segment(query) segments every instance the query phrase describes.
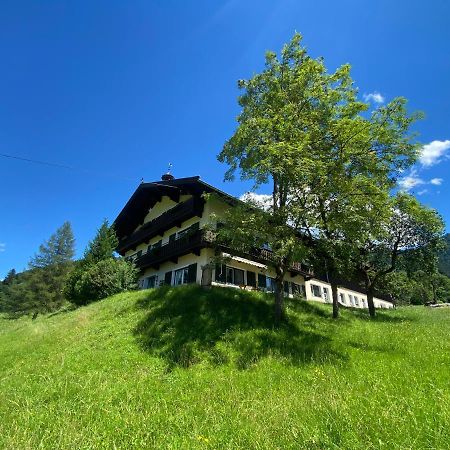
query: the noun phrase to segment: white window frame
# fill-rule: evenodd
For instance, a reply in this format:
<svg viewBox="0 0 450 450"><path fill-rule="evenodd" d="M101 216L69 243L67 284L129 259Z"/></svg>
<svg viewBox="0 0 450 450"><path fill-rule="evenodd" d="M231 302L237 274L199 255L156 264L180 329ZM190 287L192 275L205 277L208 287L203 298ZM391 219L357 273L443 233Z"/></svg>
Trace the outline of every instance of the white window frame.
<svg viewBox="0 0 450 450"><path fill-rule="evenodd" d="M320 298L322 298L322 290L320 285L315 284L311 283L310 286L311 292L313 297ZM314 288L317 288L318 292L318 295L315 294Z"/></svg>
<svg viewBox="0 0 450 450"><path fill-rule="evenodd" d="M183 285L188 283L188 270L189 266L185 266L185 267L180 268L173 271L172 285L175 286ZM177 283L177 280L178 274L181 274L180 283Z"/></svg>

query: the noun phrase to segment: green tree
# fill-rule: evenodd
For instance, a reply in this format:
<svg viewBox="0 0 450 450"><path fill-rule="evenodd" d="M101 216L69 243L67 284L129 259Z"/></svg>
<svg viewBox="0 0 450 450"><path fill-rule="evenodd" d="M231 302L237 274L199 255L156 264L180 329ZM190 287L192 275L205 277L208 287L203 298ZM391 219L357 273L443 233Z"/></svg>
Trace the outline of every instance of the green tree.
<svg viewBox="0 0 450 450"><path fill-rule="evenodd" d="M97 233L93 240L89 242L84 255L84 260L86 264L94 264L100 261L113 258L115 250L118 244L118 240L115 232L113 228L109 226L108 222L105 218L101 226L97 231Z"/></svg>
<svg viewBox="0 0 450 450"><path fill-rule="evenodd" d="M369 115L365 114L369 105L357 100L357 93L350 75L350 65L343 65L333 73L328 73L322 59L312 59L301 45L301 36L296 33L290 43L283 47L280 58L273 52L267 52L265 69L248 80L239 80L239 87L244 93L238 98L241 108L235 133L225 144L218 158L230 166L224 178L231 181L238 170L242 179L254 181L254 189L269 184L272 191L271 202L265 214L243 215L241 210L235 213L243 219L234 221L234 241L253 242L262 234L273 250L273 264L276 274L276 317L281 318L283 309L282 283L284 275L301 251L302 244L314 249L317 262L328 271L333 291L333 315L338 316L337 280L341 274L348 274L350 268L347 262L354 235L358 235L361 223L378 219L383 212L396 173L412 164L417 156L417 148L408 132L411 123L417 116L407 117L404 99L397 99Z"/></svg>
<svg viewBox="0 0 450 450"><path fill-rule="evenodd" d="M30 268L34 269L62 265L72 260L75 252L75 241L70 222L66 222L53 234L52 234L49 240L40 245L39 249L39 253L32 258L29 264Z"/></svg>
<svg viewBox="0 0 450 450"><path fill-rule="evenodd" d="M118 241L114 230L105 219L96 234L93 240L89 242L84 253L84 258L76 263L76 267L67 279L64 289L64 293L68 300L77 305L83 305L95 300L101 299L110 295L132 289L136 288L137 271L133 263L114 256L115 248L117 247Z"/></svg>
<svg viewBox="0 0 450 450"><path fill-rule="evenodd" d="M63 292L66 280L72 268L72 260L74 253L74 239L70 223L66 221L50 238L39 247L39 251L31 260L29 264L29 270L21 274L19 282L11 284L9 291L9 312L15 315L32 314L34 319L38 314L54 311L62 306L65 300Z"/></svg>
<svg viewBox="0 0 450 450"><path fill-rule="evenodd" d="M355 264L365 285L370 315L375 317L375 309L373 299L376 288L385 280L386 276L394 271L398 266L400 255L412 260L412 264L430 267L432 274L437 261L437 255L442 245L444 226L442 219L436 211L420 204L416 198L404 193L398 193L391 201L389 219L384 222L381 227L374 227L369 224L360 232L360 241L356 244L358 248L354 255L355 259Z"/></svg>

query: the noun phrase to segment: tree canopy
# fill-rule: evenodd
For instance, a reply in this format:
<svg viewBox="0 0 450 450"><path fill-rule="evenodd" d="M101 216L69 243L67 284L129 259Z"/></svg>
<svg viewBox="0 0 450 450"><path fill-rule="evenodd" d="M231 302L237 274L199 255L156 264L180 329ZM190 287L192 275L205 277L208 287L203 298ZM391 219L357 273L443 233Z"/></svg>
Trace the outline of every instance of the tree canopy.
<svg viewBox="0 0 450 450"><path fill-rule="evenodd" d="M274 255L277 285L281 287L284 274L296 255L306 246L315 254L317 264L325 266L331 277L335 317L338 304L336 279L343 273L348 274L351 269L348 263L351 245L364 223L381 223L388 218L389 194L399 172L413 164L418 157L418 145L409 127L421 114L407 114L405 99L399 97L369 113L369 104L359 101L348 63L329 74L322 58L310 58L301 43L302 37L296 33L291 41L284 46L279 57L273 52L267 52L265 69L248 80L239 80L238 85L243 92L239 99L240 111L237 130L225 144L217 159L230 165L224 178L231 181L238 171L242 179L254 181L254 190L261 186L269 186L272 192L270 205L264 214L236 212L237 220L229 220L233 225L235 240L252 241L247 235L263 235L265 240L270 242ZM282 306L282 293L278 292L276 302L279 317Z"/></svg>

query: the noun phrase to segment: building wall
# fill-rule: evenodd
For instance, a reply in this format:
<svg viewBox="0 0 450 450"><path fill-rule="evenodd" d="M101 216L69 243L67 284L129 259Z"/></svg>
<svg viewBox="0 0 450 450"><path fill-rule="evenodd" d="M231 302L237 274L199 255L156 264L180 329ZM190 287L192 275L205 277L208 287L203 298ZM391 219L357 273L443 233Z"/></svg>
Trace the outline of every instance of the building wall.
<svg viewBox="0 0 450 450"><path fill-rule="evenodd" d="M332 303L332 299L331 284L315 279L312 279L305 282L307 300L312 300L324 303ZM364 308L368 308L367 298L366 294L341 287L338 287L338 293L339 303L345 306L351 307ZM388 309L393 308L393 304L384 300L378 298L374 298L374 304L376 308L386 308ZM318 296L314 291L318 290L320 291ZM312 286L316 286L320 289L313 289Z"/></svg>
<svg viewBox="0 0 450 450"><path fill-rule="evenodd" d="M202 217L193 217L183 222L180 228L174 227L166 231L163 236L156 236L147 243L143 243L137 246L135 250L128 250L124 256L132 256L141 250L143 255L147 252L148 246L162 240L162 245L166 244L173 233L180 232L199 221L200 229L214 221L214 217L223 214L224 209L229 208L227 204L212 196L206 203ZM197 263L196 283L201 283L202 277L202 267L212 262L214 254L214 249L203 248L199 256L192 254L179 257L177 263L168 261L160 265L159 269L147 268L140 278L140 287L146 287L146 278L157 275L157 285L164 281L165 273L169 271L174 271L193 264ZM292 282L304 286L307 300L332 303L331 286L327 283L315 279L306 281L299 274L293 277L289 274L285 276L285 281ZM367 295L344 288L338 288L340 303L346 306L367 308ZM267 277L275 278L275 271L269 267L260 267L253 264L231 259L226 265L238 269L244 270L246 275L248 270L257 273L264 273ZM178 204L165 196L149 211L145 219L145 223L154 219ZM392 303L376 298L374 302L376 308L393 308ZM215 269L212 269L212 275L213 285L228 285L225 283L219 283L215 281ZM316 285L320 291L317 295L312 293L311 285ZM192 196L181 196L180 201L185 201ZM291 289L288 296L293 297Z"/></svg>

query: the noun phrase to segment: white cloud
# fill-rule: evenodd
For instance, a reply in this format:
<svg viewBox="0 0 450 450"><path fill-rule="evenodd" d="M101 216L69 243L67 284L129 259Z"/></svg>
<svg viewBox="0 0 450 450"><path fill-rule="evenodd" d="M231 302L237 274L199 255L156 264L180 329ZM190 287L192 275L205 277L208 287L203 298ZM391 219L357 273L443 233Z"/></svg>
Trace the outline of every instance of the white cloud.
<svg viewBox="0 0 450 450"><path fill-rule="evenodd" d="M272 197L271 195L263 194L259 194L252 192L247 192L242 195L238 198L242 201L253 204L254 205L266 210L270 208L271 207Z"/></svg>
<svg viewBox="0 0 450 450"><path fill-rule="evenodd" d="M419 160L423 166L428 167L437 164L450 148L450 140L441 141L435 140L430 143L423 146L421 152Z"/></svg>
<svg viewBox="0 0 450 450"><path fill-rule="evenodd" d="M401 190L408 191L414 188L414 187L423 185L428 184L423 179L417 176L417 172L413 169L410 174L410 175L404 177L400 179L398 183L401 189Z"/></svg>
<svg viewBox="0 0 450 450"><path fill-rule="evenodd" d="M384 103L385 99L380 93L375 91L375 92L367 94L364 94L363 97L366 102L371 101L375 103Z"/></svg>
<svg viewBox="0 0 450 450"><path fill-rule="evenodd" d="M0 241L0 253L3 252L7 251L6 250L6 245L5 243L1 243Z"/></svg>
<svg viewBox="0 0 450 450"><path fill-rule="evenodd" d="M433 178L430 180L425 180L418 175L417 170L413 169L410 174L400 179L398 182L400 189L407 192L419 186L430 185L438 186L442 184L443 180L442 178ZM418 195L422 195L428 192L428 189L423 189L417 192Z"/></svg>

